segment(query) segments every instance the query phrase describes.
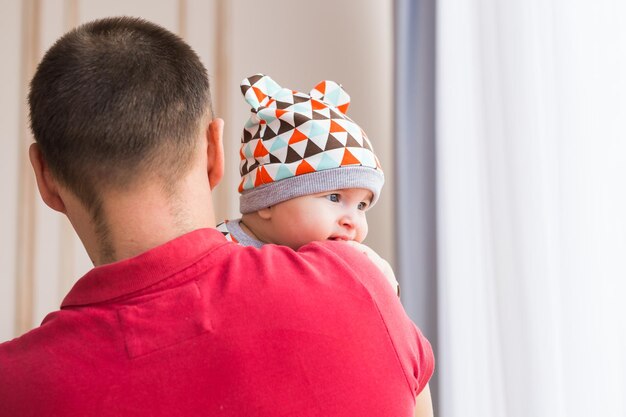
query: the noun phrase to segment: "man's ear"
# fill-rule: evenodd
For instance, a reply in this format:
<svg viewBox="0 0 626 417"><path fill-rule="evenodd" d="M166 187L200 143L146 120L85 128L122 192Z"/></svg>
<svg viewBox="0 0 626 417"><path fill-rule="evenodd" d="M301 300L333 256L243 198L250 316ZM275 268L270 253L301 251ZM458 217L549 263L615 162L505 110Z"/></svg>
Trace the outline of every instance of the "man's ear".
<svg viewBox="0 0 626 417"><path fill-rule="evenodd" d="M223 137L223 130L224 124L223 120L219 118L215 118L210 123L207 133L208 137L207 160L207 164L208 176L211 190L217 186L223 177L224 171L224 160Z"/></svg>
<svg viewBox="0 0 626 417"><path fill-rule="evenodd" d="M48 206L54 210L62 213L66 213L66 208L59 192L59 186L57 181L52 175L40 149L37 143L30 144L29 153L29 157L35 176L39 192L43 200Z"/></svg>

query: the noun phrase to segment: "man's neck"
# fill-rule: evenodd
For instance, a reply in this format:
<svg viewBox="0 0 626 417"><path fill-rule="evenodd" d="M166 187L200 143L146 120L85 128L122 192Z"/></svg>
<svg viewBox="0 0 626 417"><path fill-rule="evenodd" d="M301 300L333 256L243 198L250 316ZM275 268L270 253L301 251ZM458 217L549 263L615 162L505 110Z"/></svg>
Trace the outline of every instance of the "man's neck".
<svg viewBox="0 0 626 417"><path fill-rule="evenodd" d="M136 194L109 199L112 203L110 209L106 210L111 244L114 249L114 261L131 258L194 230L202 228L215 227L215 219L208 183L204 192L192 194L193 187L185 187L183 183L180 189L174 197L165 195L160 187L145 188Z"/></svg>
<svg viewBox="0 0 626 417"><path fill-rule="evenodd" d="M174 196L168 195L160 185L148 182L147 185L134 187L132 191L120 191L108 192L102 207L102 215L99 222L93 222L84 210L76 209L68 215L95 266L131 258L194 230L202 228L215 227L215 219L210 190L208 182L205 187L184 179Z"/></svg>

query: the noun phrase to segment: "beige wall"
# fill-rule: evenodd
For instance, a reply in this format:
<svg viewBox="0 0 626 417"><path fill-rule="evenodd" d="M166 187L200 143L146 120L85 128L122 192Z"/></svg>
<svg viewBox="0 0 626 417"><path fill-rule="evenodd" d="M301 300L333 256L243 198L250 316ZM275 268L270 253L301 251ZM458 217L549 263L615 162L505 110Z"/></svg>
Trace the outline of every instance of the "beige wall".
<svg viewBox="0 0 626 417"><path fill-rule="evenodd" d="M269 74L282 85L307 92L321 79L332 79L342 84L352 98L349 115L361 125L371 139L386 171L387 183L380 202L369 214L370 232L367 242L388 259L392 260L393 192L392 161L392 57L391 2L374 0L315 1L269 0L258 2L243 0L107 0L4 0L0 17L0 54L4 61L0 68L0 136L3 146L0 155L0 195L2 211L0 218L0 342L39 324L47 312L55 310L70 287L91 265L82 247L65 218L51 211L40 202L27 164L26 149L31 140L26 127L25 86L42 54L63 32L79 23L100 17L125 14L144 17L184 36L199 54L209 70L217 114L227 120L225 140L228 168L225 180L217 189L217 213L219 218L238 216L237 182L238 141L248 110L239 92L238 83L245 77L258 72Z"/></svg>

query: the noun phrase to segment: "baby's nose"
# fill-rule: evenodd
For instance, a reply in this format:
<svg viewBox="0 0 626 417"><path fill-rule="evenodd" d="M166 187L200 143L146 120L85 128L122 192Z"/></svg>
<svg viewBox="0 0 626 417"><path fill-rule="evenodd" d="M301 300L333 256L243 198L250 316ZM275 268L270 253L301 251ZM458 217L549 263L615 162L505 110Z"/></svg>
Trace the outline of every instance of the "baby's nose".
<svg viewBox="0 0 626 417"><path fill-rule="evenodd" d="M342 226L349 227L353 227L355 223L354 214L352 213L347 212L342 215L340 219L340 223Z"/></svg>

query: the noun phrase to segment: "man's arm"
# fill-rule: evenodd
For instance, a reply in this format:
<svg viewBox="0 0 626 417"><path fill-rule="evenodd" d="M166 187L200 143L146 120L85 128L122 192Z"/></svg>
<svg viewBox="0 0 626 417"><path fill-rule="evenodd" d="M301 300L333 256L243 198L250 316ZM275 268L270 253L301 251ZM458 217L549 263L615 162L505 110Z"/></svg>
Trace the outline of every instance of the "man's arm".
<svg viewBox="0 0 626 417"><path fill-rule="evenodd" d="M414 415L416 417L433 417L433 409L431 396L430 391L428 383L417 397Z"/></svg>
<svg viewBox="0 0 626 417"><path fill-rule="evenodd" d="M389 263L381 257L373 250L367 246L354 241L346 242L363 253L369 258L371 262L375 264L385 276L392 286L397 283L394 273ZM416 403L414 415L416 417L433 417L433 408L429 385L427 384L416 398Z"/></svg>

